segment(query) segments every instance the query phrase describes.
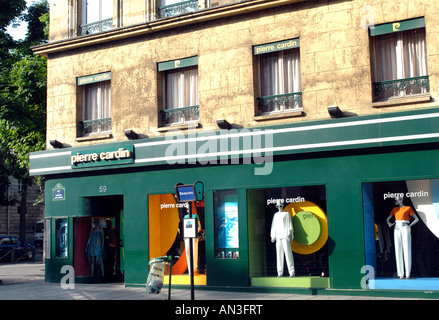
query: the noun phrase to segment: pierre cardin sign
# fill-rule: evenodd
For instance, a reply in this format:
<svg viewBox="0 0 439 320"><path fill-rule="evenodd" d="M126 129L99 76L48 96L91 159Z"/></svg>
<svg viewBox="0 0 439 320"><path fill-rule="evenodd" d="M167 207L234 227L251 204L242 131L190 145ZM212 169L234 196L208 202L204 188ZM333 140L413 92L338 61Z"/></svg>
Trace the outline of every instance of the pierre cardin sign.
<svg viewBox="0 0 439 320"><path fill-rule="evenodd" d="M112 165L125 164L129 164L134 162L133 146L118 147L113 149L107 148L102 148L91 151L75 151L71 153L71 168L81 168L101 166Z"/></svg>
<svg viewBox="0 0 439 320"><path fill-rule="evenodd" d="M275 52L285 50L296 48L300 47L300 43L299 38L294 38L296 39L293 39L277 42L261 45L255 46L253 47L253 51L254 55L258 55L262 54Z"/></svg>

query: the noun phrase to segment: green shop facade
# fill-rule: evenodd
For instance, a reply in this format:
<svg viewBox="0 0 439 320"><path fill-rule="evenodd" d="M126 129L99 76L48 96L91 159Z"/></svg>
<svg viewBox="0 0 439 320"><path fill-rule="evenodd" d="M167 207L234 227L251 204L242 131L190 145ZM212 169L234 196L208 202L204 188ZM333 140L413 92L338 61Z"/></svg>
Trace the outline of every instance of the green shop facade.
<svg viewBox="0 0 439 320"><path fill-rule="evenodd" d="M392 291L404 292L439 292L439 108L361 116L256 128L211 131L171 131L164 137L44 151L30 154L30 174L46 176L45 248L46 282L60 282L70 265L77 282L122 281L129 286L145 285L149 271L148 263L152 258L167 255L174 256L172 285L189 285L189 279L182 223L187 211L186 204L177 202L174 188L177 183L188 185L200 180L204 185L204 199L190 204L197 217L197 237L194 241L194 277L196 286L222 288L278 288L316 290L338 289L372 293ZM411 242L408 259L411 264L408 279L398 279L392 210L401 196L403 205L411 208L419 221L411 227ZM285 261L283 277L278 276L279 253L271 231L276 212L287 212L291 218L294 238L289 244L293 253L294 276L290 278Z"/></svg>

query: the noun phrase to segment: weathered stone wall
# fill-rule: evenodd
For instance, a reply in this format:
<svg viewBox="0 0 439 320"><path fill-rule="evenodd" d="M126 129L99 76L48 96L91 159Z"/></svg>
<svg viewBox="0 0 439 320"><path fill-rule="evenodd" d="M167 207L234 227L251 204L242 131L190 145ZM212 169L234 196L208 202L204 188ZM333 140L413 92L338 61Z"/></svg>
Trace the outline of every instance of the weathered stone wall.
<svg viewBox="0 0 439 320"><path fill-rule="evenodd" d="M194 56L198 56L200 119L202 129L218 129L215 120L224 117L230 122L244 127L321 119L329 119L327 106L338 105L341 110L361 115L434 106L438 96L439 4L434 1L355 0L351 1L308 1L204 22L113 41L94 46L82 47L50 55L48 65L48 139L56 139L73 146L85 144L126 140L122 130L129 128L149 137L164 135L158 128L158 81L157 63ZM386 23L417 17L425 17L431 102L423 102L414 100L410 103L403 99L392 106L380 105L372 102L371 69L369 35L366 23ZM255 88L257 76L254 71L255 58L252 52L252 46L300 37L301 70L304 114L298 117L255 120L255 99L257 95ZM106 140L77 141L77 132L80 98L77 93L76 78L106 71L112 71L111 87L112 93L112 136ZM67 10L62 10L51 16L51 38L56 40L59 29L66 24L63 18ZM145 1L123 1L125 14L131 10L137 17L145 7Z"/></svg>

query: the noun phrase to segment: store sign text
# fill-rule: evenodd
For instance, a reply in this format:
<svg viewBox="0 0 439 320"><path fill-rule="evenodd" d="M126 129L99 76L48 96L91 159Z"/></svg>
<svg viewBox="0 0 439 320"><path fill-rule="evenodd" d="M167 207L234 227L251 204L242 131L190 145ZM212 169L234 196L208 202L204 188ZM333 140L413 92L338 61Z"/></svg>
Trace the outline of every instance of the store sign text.
<svg viewBox="0 0 439 320"><path fill-rule="evenodd" d="M175 203L177 204L171 203L162 203L161 202L160 207L161 211L163 209L185 208L187 208L189 207L188 203L184 202L186 203Z"/></svg>
<svg viewBox="0 0 439 320"><path fill-rule="evenodd" d="M107 165L113 164L132 163L133 161L133 153L132 146L130 146L129 149L123 148L119 148L116 150L107 151L109 150L100 150L96 152L90 153L84 153L78 152L72 153L71 158L71 164L72 168L87 167Z"/></svg>
<svg viewBox="0 0 439 320"><path fill-rule="evenodd" d="M277 199L278 198L273 198L267 199L267 205L280 203L282 204L287 203L287 204L299 202L305 202L305 198L300 196L298 196L296 197L287 198L285 199L281 198Z"/></svg>
<svg viewBox="0 0 439 320"><path fill-rule="evenodd" d="M256 46L253 48L253 52L255 56L261 54L275 52L290 49L299 47L299 40L298 38L296 39L288 40L279 42L262 45Z"/></svg>
<svg viewBox="0 0 439 320"><path fill-rule="evenodd" d="M389 199L404 198L404 196L407 198L423 197L427 197L429 196L429 192L428 191L420 190L416 192L397 193L393 193L389 192L383 194L383 198L384 200Z"/></svg>
<svg viewBox="0 0 439 320"><path fill-rule="evenodd" d="M80 77L77 80L77 84L80 85L84 85L99 82L110 80L111 80L111 72L104 72L106 73L102 73L88 76Z"/></svg>

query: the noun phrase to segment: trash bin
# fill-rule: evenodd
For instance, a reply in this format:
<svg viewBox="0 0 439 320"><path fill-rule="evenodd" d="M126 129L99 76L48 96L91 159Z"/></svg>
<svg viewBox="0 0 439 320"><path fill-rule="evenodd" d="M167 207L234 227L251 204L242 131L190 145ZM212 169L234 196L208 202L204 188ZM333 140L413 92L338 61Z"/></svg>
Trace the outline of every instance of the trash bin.
<svg viewBox="0 0 439 320"><path fill-rule="evenodd" d="M149 263L151 267L148 276L146 285L148 294L149 293L159 294L163 286L164 275L165 271L165 264L168 263L170 267L169 272L168 298L168 300L171 300L171 286L172 268L172 264L173 256L162 256L164 257L159 257L151 259ZM178 258L177 256L173 258Z"/></svg>

